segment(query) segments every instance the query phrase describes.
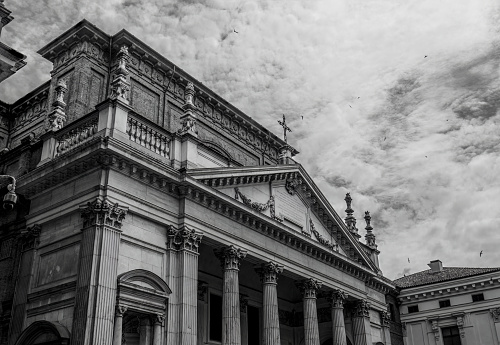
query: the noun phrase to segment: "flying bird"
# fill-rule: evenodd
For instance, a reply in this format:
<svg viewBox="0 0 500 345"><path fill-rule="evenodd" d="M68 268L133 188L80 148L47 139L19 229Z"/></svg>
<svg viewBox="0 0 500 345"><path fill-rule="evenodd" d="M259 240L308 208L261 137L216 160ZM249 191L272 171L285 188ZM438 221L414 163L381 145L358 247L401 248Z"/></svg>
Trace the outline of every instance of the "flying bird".
<svg viewBox="0 0 500 345"><path fill-rule="evenodd" d="M357 98L360 99L359 95Z"/></svg>
<svg viewBox="0 0 500 345"><path fill-rule="evenodd" d="M301 117L303 121L304 116L301 116Z"/></svg>
<svg viewBox="0 0 500 345"><path fill-rule="evenodd" d="M426 155L425 158L428 158Z"/></svg>
<svg viewBox="0 0 500 345"><path fill-rule="evenodd" d="M353 106L349 105L350 108L353 108L351 107Z"/></svg>
<svg viewBox="0 0 500 345"><path fill-rule="evenodd" d="M384 137L384 142L386 139L386 137Z"/></svg>
<svg viewBox="0 0 500 345"><path fill-rule="evenodd" d="M410 259L408 257L408 263L410 263Z"/></svg>
<svg viewBox="0 0 500 345"><path fill-rule="evenodd" d="M240 33L234 29L233 28L233 32L237 34Z"/></svg>
<svg viewBox="0 0 500 345"><path fill-rule="evenodd" d="M480 258L482 256L483 252L483 250L481 250L480 254Z"/></svg>
<svg viewBox="0 0 500 345"><path fill-rule="evenodd" d="M424 58L427 58L429 56L425 55Z"/></svg>

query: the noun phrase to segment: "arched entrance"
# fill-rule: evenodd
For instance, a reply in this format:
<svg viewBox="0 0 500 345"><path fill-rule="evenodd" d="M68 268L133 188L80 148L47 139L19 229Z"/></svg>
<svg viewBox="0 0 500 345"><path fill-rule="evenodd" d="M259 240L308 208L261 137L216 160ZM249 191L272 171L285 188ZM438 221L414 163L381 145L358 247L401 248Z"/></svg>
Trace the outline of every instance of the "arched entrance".
<svg viewBox="0 0 500 345"><path fill-rule="evenodd" d="M37 321L32 323L29 327L25 329L15 344L18 345L65 345L69 344L70 333L65 327L60 324L47 321Z"/></svg>

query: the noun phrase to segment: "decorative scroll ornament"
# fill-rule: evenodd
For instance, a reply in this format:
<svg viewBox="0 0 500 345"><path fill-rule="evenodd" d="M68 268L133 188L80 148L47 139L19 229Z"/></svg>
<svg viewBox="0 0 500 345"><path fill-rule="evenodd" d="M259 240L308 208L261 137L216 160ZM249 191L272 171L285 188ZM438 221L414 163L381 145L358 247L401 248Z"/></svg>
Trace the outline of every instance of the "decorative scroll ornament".
<svg viewBox="0 0 500 345"><path fill-rule="evenodd" d="M344 303L348 296L348 294L343 291L339 289L336 289L331 292L327 297L327 299L330 304L331 308L343 308Z"/></svg>
<svg viewBox="0 0 500 345"><path fill-rule="evenodd" d="M190 134L196 137L198 136L198 131L196 125L196 115L194 111L195 107L193 103L194 94L195 94L194 86L192 82L188 82L185 91L185 103L183 106L184 113L181 117L181 127L178 131L178 135Z"/></svg>
<svg viewBox="0 0 500 345"><path fill-rule="evenodd" d="M302 184L302 180L301 180L297 178L293 178L291 179L287 179L285 183L285 188L290 195L295 195L297 191L297 187L301 184Z"/></svg>
<svg viewBox="0 0 500 345"><path fill-rule="evenodd" d="M80 206L80 213L84 221L83 227L86 228L92 226L108 226L117 230L121 230L122 222L127 214L128 208L120 207L117 203L111 204L105 199L102 201L98 198L92 202L88 202L86 206Z"/></svg>
<svg viewBox="0 0 500 345"><path fill-rule="evenodd" d="M383 311L379 314L381 314L382 326L387 327L391 326L390 325L391 317L391 313L387 311Z"/></svg>
<svg viewBox="0 0 500 345"><path fill-rule="evenodd" d="M490 315L491 313L493 320L494 318L494 322L500 322L500 307L497 308L491 309L490 310Z"/></svg>
<svg viewBox="0 0 500 345"><path fill-rule="evenodd" d="M248 303L249 299L247 295L240 294L239 296L240 304L240 312L243 313L247 313L247 311Z"/></svg>
<svg viewBox="0 0 500 345"><path fill-rule="evenodd" d="M260 267L256 268L256 271L259 275L263 284L277 284L277 282L279 274L281 274L283 270L283 266L273 262L269 262L264 264L263 265L262 263Z"/></svg>
<svg viewBox="0 0 500 345"><path fill-rule="evenodd" d="M115 72L114 80L111 83L111 93L110 98L119 100L129 105L129 96L130 86L127 67L127 63L129 59L128 47L122 46L119 51L117 55L118 66Z"/></svg>
<svg viewBox="0 0 500 345"><path fill-rule="evenodd" d="M366 222L367 226L365 228L367 232L365 236L366 244L368 246L373 249L377 249L376 241L376 237L373 233L373 227L370 226L371 218L369 211L365 211L365 215L364 218Z"/></svg>
<svg viewBox="0 0 500 345"><path fill-rule="evenodd" d="M364 300L359 300L356 305L355 310L357 317L369 317L370 304L368 301Z"/></svg>
<svg viewBox="0 0 500 345"><path fill-rule="evenodd" d="M252 202L252 200L246 196L240 191L238 187L235 187L235 199L238 200L241 198L242 202L246 205L260 212L266 211L268 208L273 207L273 209L275 204L274 200L274 196L271 196L269 200L265 203Z"/></svg>
<svg viewBox="0 0 500 345"><path fill-rule="evenodd" d="M65 79L60 79L57 84L55 89L56 95L56 99L52 104L54 108L48 117L48 122L47 129L49 130L56 131L62 128L66 119L65 109L66 105L64 101L64 96L67 91L67 85Z"/></svg>
<svg viewBox="0 0 500 345"><path fill-rule="evenodd" d="M310 227L311 231L315 236L319 243L320 243L332 250L335 250L337 246L336 244L332 244L329 240L327 240L316 230L313 222L311 218L310 220Z"/></svg>
<svg viewBox="0 0 500 345"><path fill-rule="evenodd" d="M167 248L174 250L188 250L197 253L200 245L203 234L197 233L194 229L190 230L183 226L181 229L176 229L170 225L167 230Z"/></svg>
<svg viewBox="0 0 500 345"><path fill-rule="evenodd" d="M223 248L219 250L215 249L214 252L216 256L221 262L221 267L225 270L238 270L240 265L240 260L246 257L247 251L241 249L231 245L231 246Z"/></svg>
<svg viewBox="0 0 500 345"><path fill-rule="evenodd" d="M322 284L321 282L312 278L296 282L296 286L298 287L302 294L304 298L316 298L317 291L321 288Z"/></svg>

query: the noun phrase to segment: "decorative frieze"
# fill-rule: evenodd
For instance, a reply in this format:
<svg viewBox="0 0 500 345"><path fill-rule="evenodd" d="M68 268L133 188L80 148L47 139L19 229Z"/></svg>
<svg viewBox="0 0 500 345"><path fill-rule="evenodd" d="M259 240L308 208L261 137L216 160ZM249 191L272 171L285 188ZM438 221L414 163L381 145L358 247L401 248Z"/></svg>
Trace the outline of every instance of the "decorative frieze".
<svg viewBox="0 0 500 345"><path fill-rule="evenodd" d="M124 219L127 213L128 209L123 207L120 207L118 203L110 204L106 199L102 200L98 198L84 206L80 206L80 212L83 219L83 227L86 228L92 226L108 226L113 228L116 230L120 230Z"/></svg>
<svg viewBox="0 0 500 345"><path fill-rule="evenodd" d="M167 231L167 249L180 250L186 250L198 253L199 245L200 245L203 234L197 232L193 229L189 229L184 226L179 229L175 229L172 225L169 225Z"/></svg>
<svg viewBox="0 0 500 345"><path fill-rule="evenodd" d="M88 141L90 139L97 133L98 123L98 118L97 114L95 114L87 118L87 116L83 122L79 121L78 123L69 125L71 128L66 132L56 137L57 143L55 155L56 157L73 149Z"/></svg>
<svg viewBox="0 0 500 345"><path fill-rule="evenodd" d="M252 202L252 200L246 196L240 191L238 187L235 187L235 199L238 200L241 198L242 202L246 205L258 211L259 212L263 212L270 208L273 209L273 213L274 213L275 203L274 196L270 196L270 199L265 203Z"/></svg>

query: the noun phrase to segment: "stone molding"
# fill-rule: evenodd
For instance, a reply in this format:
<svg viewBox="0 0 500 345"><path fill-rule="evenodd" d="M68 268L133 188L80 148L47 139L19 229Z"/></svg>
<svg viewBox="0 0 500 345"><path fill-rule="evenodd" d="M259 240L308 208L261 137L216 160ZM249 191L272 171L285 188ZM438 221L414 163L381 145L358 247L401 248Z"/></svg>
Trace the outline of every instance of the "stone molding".
<svg viewBox="0 0 500 345"><path fill-rule="evenodd" d="M112 204L109 203L105 197L104 200L97 198L95 200L84 205L80 206L80 212L83 219L83 229L93 226L104 226L112 228L121 232L122 223L128 211L128 208L120 207L118 203Z"/></svg>
<svg viewBox="0 0 500 345"><path fill-rule="evenodd" d="M194 229L189 229L184 226L179 229L175 229L172 225L169 225L167 229L167 249L180 251L182 250L186 250L194 253L198 253L199 247L203 234L195 231Z"/></svg>
<svg viewBox="0 0 500 345"><path fill-rule="evenodd" d="M277 284L278 277L283 271L284 266L271 261L270 262L261 264L261 266L256 268L256 271L259 275L262 283L265 284Z"/></svg>
<svg viewBox="0 0 500 345"><path fill-rule="evenodd" d="M354 317L365 317L369 318L370 303L366 300L358 300L355 306L355 312Z"/></svg>
<svg viewBox="0 0 500 345"><path fill-rule="evenodd" d="M225 270L238 270L241 263L241 259L245 258L247 254L247 251L237 248L233 245L221 248L220 250L214 249L214 252L217 258L220 260L222 269Z"/></svg>
<svg viewBox="0 0 500 345"><path fill-rule="evenodd" d="M296 282L296 286L298 287L302 294L304 298L315 298L318 296L316 296L318 291L321 287L323 283L319 281L312 278L307 279L299 281Z"/></svg>
<svg viewBox="0 0 500 345"><path fill-rule="evenodd" d="M329 303L331 308L343 308L345 302L348 296L348 294L343 291L339 289L336 289L332 291L327 295L327 299Z"/></svg>

